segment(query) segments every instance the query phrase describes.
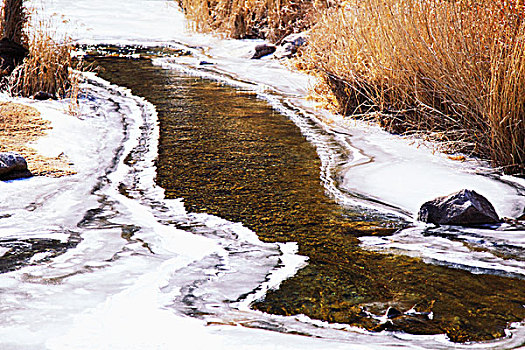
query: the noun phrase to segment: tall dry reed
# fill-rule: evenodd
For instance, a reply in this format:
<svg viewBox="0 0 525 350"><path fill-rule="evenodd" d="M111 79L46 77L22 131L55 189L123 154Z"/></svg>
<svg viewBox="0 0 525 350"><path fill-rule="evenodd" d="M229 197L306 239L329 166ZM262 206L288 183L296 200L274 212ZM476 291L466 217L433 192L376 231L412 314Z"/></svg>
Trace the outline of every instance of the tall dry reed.
<svg viewBox="0 0 525 350"><path fill-rule="evenodd" d="M486 0L350 0L332 8L323 15L312 31L309 46L303 56L307 65L316 69L322 74L337 99L340 110L347 114L376 110L381 112L382 122L394 131L403 132L425 131L459 149L492 159L493 163L504 168L507 172L525 174L525 131L524 118L525 96L524 6L514 2Z"/></svg>
<svg viewBox="0 0 525 350"><path fill-rule="evenodd" d="M1 17L2 37L13 41L20 44L25 42L25 37L23 32L23 28L27 18L26 17L25 9L23 5L23 0L4 0L4 5L1 12Z"/></svg>
<svg viewBox="0 0 525 350"><path fill-rule="evenodd" d="M29 56L25 58L23 64L17 67L9 77L8 83L12 94L26 96L31 96L41 91L60 97L68 96L74 86L75 76L72 70L73 64L71 53L72 48L67 39L59 41L55 40L49 29L42 25L40 28L32 28L29 38Z"/></svg>
<svg viewBox="0 0 525 350"><path fill-rule="evenodd" d="M213 31L224 33L230 37L239 39L246 38L264 38L276 42L291 33L300 31L310 26L314 18L312 14L316 12L315 8L326 8L331 0L206 0L178 0L188 17L194 21L195 29L206 32Z"/></svg>

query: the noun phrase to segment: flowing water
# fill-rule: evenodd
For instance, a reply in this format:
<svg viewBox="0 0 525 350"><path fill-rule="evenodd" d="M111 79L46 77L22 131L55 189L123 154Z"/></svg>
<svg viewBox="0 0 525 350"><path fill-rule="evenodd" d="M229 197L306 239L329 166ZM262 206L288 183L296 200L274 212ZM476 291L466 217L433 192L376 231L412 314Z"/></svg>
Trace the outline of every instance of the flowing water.
<svg viewBox="0 0 525 350"><path fill-rule="evenodd" d="M149 57L160 52L140 52L141 59L97 57L98 74L118 87L92 75L82 87L80 119L70 118L67 124L54 126L69 142L59 147L72 151L79 174L59 179L37 178L0 184L3 200L0 204L0 349L170 349L176 347L196 349L294 349L415 348L419 349L472 348L517 348L524 345L524 327L517 323L525 319L525 286L519 264L523 256L519 246L495 247L503 263L494 263L494 268L476 271L462 266L425 263L422 259L364 250L362 240L389 240L414 233L446 247L471 242L473 253L481 248L467 230L429 229L422 233L400 209L391 214L356 206L340 190L335 171L346 162L350 151L341 145L347 136L328 131L276 93L263 99L248 88L241 89L153 64ZM395 209L392 205L361 196L363 202ZM277 109L267 102L268 98L281 101ZM127 56L128 51L117 48L108 51ZM45 114L52 114L53 102L47 102ZM450 343L481 340L490 342L467 344ZM162 54L178 54L169 49Z"/></svg>
<svg viewBox="0 0 525 350"><path fill-rule="evenodd" d="M388 236L408 225L403 220L361 209L341 206L328 196L319 179L320 163L315 150L293 122L248 91L242 91L211 81L153 66L148 60L102 59L96 62L101 67L100 75L115 84L128 87L136 94L145 98L156 106L160 124L159 153L157 161L157 183L163 188L168 198L182 198L188 212L213 214L232 222L239 222L256 233L263 242L298 242L298 253L308 257L308 265L253 304L256 309L279 315L305 314L315 319L354 325L372 330L400 330L415 334L430 334L445 333L454 341L485 340L503 336L508 323L525 319L524 299L525 285L522 279L470 273L462 270L426 264L417 259L365 251L360 248L357 236ZM187 286L188 294L179 301L190 315L207 315L210 311L206 301L194 296L196 285ZM385 323L384 316L390 306L403 313ZM193 231L199 229L180 222L177 227ZM257 321L252 326L265 327ZM323 134L319 127L315 132Z"/></svg>

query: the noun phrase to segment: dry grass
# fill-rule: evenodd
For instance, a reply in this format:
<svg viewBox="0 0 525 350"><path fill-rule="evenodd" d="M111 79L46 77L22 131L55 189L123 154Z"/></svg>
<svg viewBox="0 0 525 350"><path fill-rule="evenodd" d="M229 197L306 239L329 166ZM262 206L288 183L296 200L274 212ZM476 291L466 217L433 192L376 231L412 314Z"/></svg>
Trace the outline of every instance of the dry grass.
<svg viewBox="0 0 525 350"><path fill-rule="evenodd" d="M320 72L337 100L340 111L349 114L378 111L384 125L397 132L414 132L423 131L446 143L451 147L492 159L493 163L510 173L525 174L525 127L524 123L525 93L525 31L523 5L487 0L478 1L462 0L351 0L332 8L323 15L312 31L309 46L303 56L303 64Z"/></svg>
<svg viewBox="0 0 525 350"><path fill-rule="evenodd" d="M47 27L41 24L40 28L32 28L29 38L29 56L24 61L24 63L16 68L9 78L8 84L13 95L31 96L40 91L43 91L54 95L58 97L64 97L69 96L71 91L75 89L76 79L73 70L73 64L71 54L72 48L67 38L59 41L55 40L52 31Z"/></svg>
<svg viewBox="0 0 525 350"><path fill-rule="evenodd" d="M194 24L196 30L207 32L211 31L224 33L230 37L239 39L246 38L264 38L274 42L277 42L289 34L303 30L311 25L315 17L314 15L319 9L328 7L331 0L243 0L211 0L207 1L197 0L177 0Z"/></svg>
<svg viewBox="0 0 525 350"><path fill-rule="evenodd" d="M0 152L12 151L21 154L27 161L29 169L34 175L40 176L44 175L54 177L69 175L74 173L65 157L51 158L39 155L29 144L45 134L46 130L50 128L49 123L41 118L39 112L33 108L23 105L6 102L0 102Z"/></svg>

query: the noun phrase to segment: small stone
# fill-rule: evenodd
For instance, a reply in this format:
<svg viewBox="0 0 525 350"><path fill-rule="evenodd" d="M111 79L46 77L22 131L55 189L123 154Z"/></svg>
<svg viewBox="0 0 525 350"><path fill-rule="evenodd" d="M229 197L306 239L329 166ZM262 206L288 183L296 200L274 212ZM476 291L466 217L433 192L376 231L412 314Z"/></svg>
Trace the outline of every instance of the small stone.
<svg viewBox="0 0 525 350"><path fill-rule="evenodd" d="M464 226L484 224L490 224L499 223L500 220L491 203L483 196L471 190L464 189L458 192L442 197L437 198L422 205L418 214L418 220L429 223L447 225L460 225Z"/></svg>
<svg viewBox="0 0 525 350"><path fill-rule="evenodd" d="M47 100L51 99L55 100L56 99L55 95L48 92L43 91L39 91L32 97L36 100Z"/></svg>
<svg viewBox="0 0 525 350"><path fill-rule="evenodd" d="M255 59L259 59L265 56L272 54L276 51L276 46L269 44L262 44L256 46L254 55L250 58Z"/></svg>
<svg viewBox="0 0 525 350"><path fill-rule="evenodd" d="M395 308L391 307L389 307L386 313L386 315L388 319L392 319L400 316L404 314L403 313Z"/></svg>

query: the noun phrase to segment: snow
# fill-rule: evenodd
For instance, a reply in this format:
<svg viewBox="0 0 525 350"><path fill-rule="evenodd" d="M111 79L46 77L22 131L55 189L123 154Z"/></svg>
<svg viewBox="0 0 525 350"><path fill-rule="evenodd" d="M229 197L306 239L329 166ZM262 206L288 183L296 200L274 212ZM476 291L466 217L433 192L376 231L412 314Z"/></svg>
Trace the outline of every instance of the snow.
<svg viewBox="0 0 525 350"><path fill-rule="evenodd" d="M371 334L359 329L312 320L305 316L285 317L266 315L250 310L247 305L305 265L305 258L297 255L295 244L262 244L254 233L241 225L208 215L187 213L181 200L165 200L161 189L154 186L157 133L155 107L128 92L89 75L92 100L84 102L79 118L66 115L64 102L16 100L36 107L53 124L53 130L34 145L42 154L53 156L65 152L79 174L59 179L37 178L0 184L0 212L12 215L0 221L0 237L69 239L72 234L81 234L82 240L77 247L46 263L1 275L0 349L171 349L176 347L197 349L386 349L390 348L437 349L451 346L444 336L415 336L385 332ZM63 37L67 32L78 43L167 45L186 48L193 56L157 59L155 63L164 67L223 81L257 93L280 111L289 116L316 147L322 162L321 177L328 191L343 204L359 205L410 217L424 201L467 187L489 197L501 216L518 216L525 208L524 181L510 177L489 177L476 174L476 163L457 163L422 144L387 134L376 127L345 119L315 108L305 98L314 79L306 75L291 71L274 59L249 60L250 51L260 41L234 41L190 32L184 17L172 0L32 0L37 10L33 20L49 17L58 26L57 37ZM523 266L514 260L504 260L486 252L472 253L459 241L472 240L523 247L522 233L490 230L459 231L457 241L420 234L427 226L419 225L390 237L363 238L363 244L371 249L397 251L445 264L457 264L469 269L493 270L524 275ZM185 287L197 278L193 297L204 303L216 325L207 325L206 320L186 317L183 303L179 301ZM120 154L127 154L138 144L144 125L149 127L149 149L134 170L125 164ZM112 220L85 228L78 225L87 209L99 209ZM254 319L295 332L309 333L311 337L240 327ZM495 343L502 348L517 347L525 336L525 327L516 324L511 331L513 335ZM145 193L143 200L121 194L118 189L120 183L133 184ZM196 234L164 223L168 220L195 225L204 233ZM123 239L122 224L140 227L130 241ZM490 348L493 344L453 345L457 348ZM247 294L246 298L233 308L226 302ZM198 64L203 60L214 63L204 69ZM36 255L33 262L45 259L45 255ZM32 207L31 220L27 220L28 206Z"/></svg>
<svg viewBox="0 0 525 350"><path fill-rule="evenodd" d="M56 18L60 33L69 33L77 43L102 43L121 44L138 43L148 45L182 45L192 51L193 55L169 59L158 59L157 64L167 67L222 80L258 92L264 97L265 93L278 92L290 98L299 97L295 103L307 112L316 114L325 113L317 111L304 99L308 94L308 90L316 80L304 74L291 71L275 59L250 60L251 50L261 41L255 40L228 40L192 32L174 1L85 1L47 0L41 14ZM492 201L500 216L517 217L525 208L525 200L523 186L519 192L515 187L474 173L478 164L463 165L435 152L426 145L390 135L376 128L356 122L349 122L338 117L325 114L325 117L347 131L351 147L363 151L366 155L367 162L352 160L344 166L342 188L351 193L364 194L414 214L423 202L468 187L484 195ZM201 61L214 63L204 70L199 65ZM66 18L68 23L61 23L58 19ZM325 127L335 129L334 125Z"/></svg>

